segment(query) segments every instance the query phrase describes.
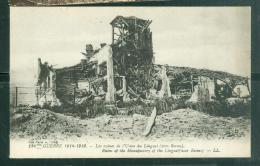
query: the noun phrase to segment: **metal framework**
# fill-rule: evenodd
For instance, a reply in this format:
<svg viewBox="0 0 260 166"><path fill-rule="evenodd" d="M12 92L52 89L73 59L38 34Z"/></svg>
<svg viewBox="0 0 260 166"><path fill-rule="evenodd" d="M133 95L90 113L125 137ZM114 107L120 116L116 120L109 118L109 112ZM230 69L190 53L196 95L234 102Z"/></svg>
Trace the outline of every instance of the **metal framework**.
<svg viewBox="0 0 260 166"><path fill-rule="evenodd" d="M112 45L114 50L114 54L113 56L115 61L118 66L125 66L125 70L130 67L143 65L152 64L153 62L153 55L152 38L152 34L149 27L152 21L140 19L136 17L128 17L118 16L110 23L112 26Z"/></svg>

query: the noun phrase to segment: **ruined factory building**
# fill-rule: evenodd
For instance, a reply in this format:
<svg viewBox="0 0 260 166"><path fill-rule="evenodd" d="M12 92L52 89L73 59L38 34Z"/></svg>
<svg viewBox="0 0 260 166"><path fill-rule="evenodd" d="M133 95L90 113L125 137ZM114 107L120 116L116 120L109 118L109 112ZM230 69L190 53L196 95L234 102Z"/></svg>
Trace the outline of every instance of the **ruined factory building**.
<svg viewBox="0 0 260 166"><path fill-rule="evenodd" d="M146 20L134 17L128 17L118 16L111 21L112 31L112 35L111 44L101 43L99 48L94 50L92 44L86 44L85 51L82 53L84 57L79 63L73 66L62 68L55 68L47 62L43 63L38 58L38 77L36 94L38 103L40 105L58 106L62 104L67 104L71 105L80 104L87 100L102 100L112 104L120 102L127 102L137 98L143 100L147 100L157 98L171 97L176 98L187 97L189 102L197 101L200 95L203 95L206 101L226 99L232 97L245 97L250 95L250 83L248 78L243 77L224 72L184 67L178 67L154 64L152 33L150 29L151 20Z"/></svg>

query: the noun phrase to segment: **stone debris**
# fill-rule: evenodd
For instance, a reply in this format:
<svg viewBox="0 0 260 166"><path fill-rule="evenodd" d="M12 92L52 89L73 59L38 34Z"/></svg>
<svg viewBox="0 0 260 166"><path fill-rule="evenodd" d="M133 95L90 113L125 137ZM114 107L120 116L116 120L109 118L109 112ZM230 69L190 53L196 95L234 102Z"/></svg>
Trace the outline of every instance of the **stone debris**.
<svg viewBox="0 0 260 166"><path fill-rule="evenodd" d="M250 119L243 117L234 118L228 117L216 117L197 111L190 109L180 109L165 113L156 116L155 124L151 130L150 134L146 137L142 135L145 130L148 119L148 117L140 114L126 115L115 115L113 116L105 114L94 118L80 119L76 117L64 115L59 113L55 113L45 109L28 109L21 113L14 113L11 117L11 137L14 138L29 137L40 135L48 135L51 137L57 137L60 139L70 138L74 136L76 137L96 137L104 139L110 138L124 140L130 139L137 140L142 140L146 139L153 140L160 138L162 141L190 139L238 139L249 135L250 131Z"/></svg>

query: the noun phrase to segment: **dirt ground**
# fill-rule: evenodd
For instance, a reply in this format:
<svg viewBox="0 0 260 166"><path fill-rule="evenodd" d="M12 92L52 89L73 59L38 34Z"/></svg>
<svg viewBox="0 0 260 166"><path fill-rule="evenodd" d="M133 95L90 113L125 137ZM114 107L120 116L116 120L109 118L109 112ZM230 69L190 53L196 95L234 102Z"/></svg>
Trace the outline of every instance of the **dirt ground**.
<svg viewBox="0 0 260 166"><path fill-rule="evenodd" d="M204 113L189 109L181 109L159 115L156 117L155 124L150 134L146 137L142 135L142 134L145 129L148 118L147 116L137 114L131 115L118 115L114 116L108 115L104 115L94 118L90 118L82 119L58 113L43 109L34 109L23 110L23 113L14 113L11 117L11 131L10 135L12 139L23 138L31 138L40 135L46 135L49 137L53 137L64 140L71 138L96 137L102 139L139 140L157 140L159 139L163 141L178 140L182 140L205 139L209 140L218 139L239 139L250 135L250 119L242 117L235 118L225 117L214 117Z"/></svg>

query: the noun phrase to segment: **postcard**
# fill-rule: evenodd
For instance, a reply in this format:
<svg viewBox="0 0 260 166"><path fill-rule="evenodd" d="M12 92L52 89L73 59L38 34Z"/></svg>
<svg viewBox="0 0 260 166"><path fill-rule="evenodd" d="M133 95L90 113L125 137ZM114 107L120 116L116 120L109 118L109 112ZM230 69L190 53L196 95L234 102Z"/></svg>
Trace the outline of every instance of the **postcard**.
<svg viewBox="0 0 260 166"><path fill-rule="evenodd" d="M11 68L10 97L10 158L166 158L251 157L251 11L250 7L77 7L73 8L63 7L10 7L10 64Z"/></svg>

